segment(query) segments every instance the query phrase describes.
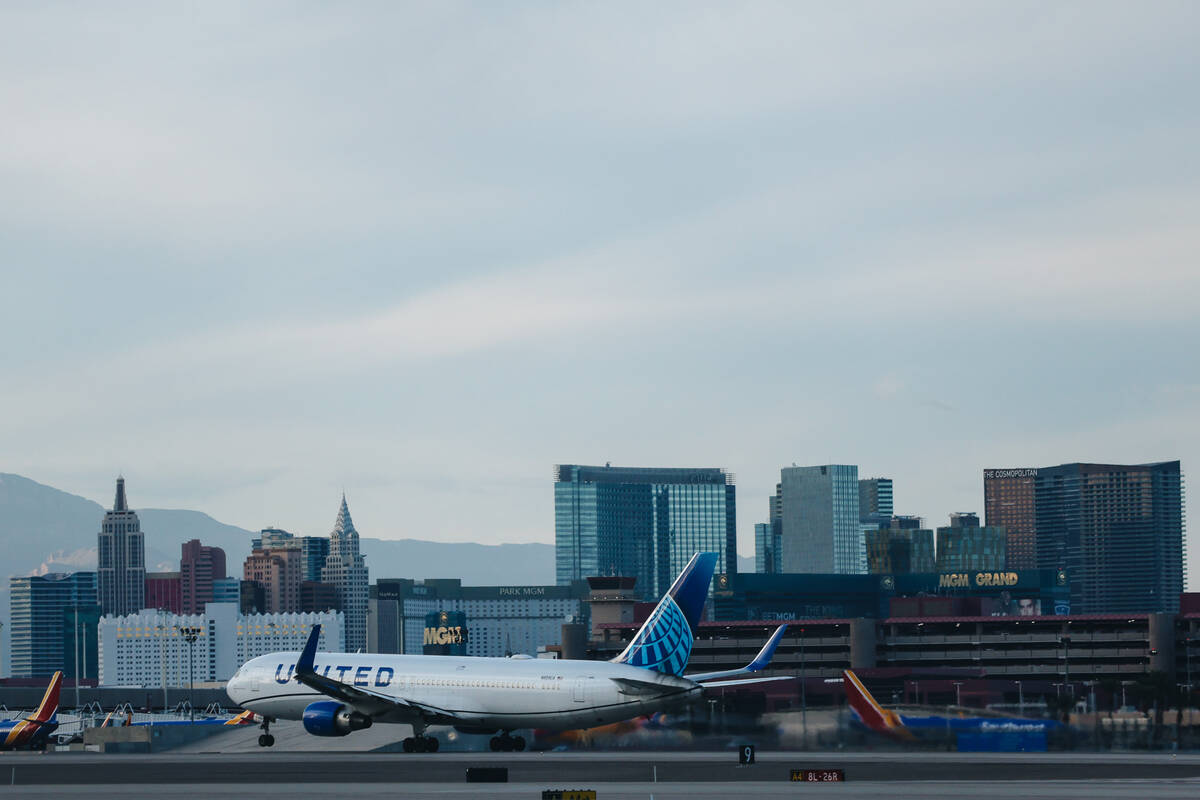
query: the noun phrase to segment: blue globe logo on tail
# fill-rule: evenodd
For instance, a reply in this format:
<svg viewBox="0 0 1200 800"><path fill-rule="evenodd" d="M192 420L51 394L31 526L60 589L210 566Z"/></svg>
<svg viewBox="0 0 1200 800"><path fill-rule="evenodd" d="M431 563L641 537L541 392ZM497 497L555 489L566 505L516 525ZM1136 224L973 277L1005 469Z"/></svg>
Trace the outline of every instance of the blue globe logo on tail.
<svg viewBox="0 0 1200 800"><path fill-rule="evenodd" d="M671 675L682 675L687 665L696 631L707 596L708 588L718 557L716 553L697 553L683 570L629 645L614 661L648 669Z"/></svg>
<svg viewBox="0 0 1200 800"><path fill-rule="evenodd" d="M641 667L672 675L681 675L686 667L692 647L692 633L682 612L669 594L660 603L626 650L628 657L620 660L633 666Z"/></svg>

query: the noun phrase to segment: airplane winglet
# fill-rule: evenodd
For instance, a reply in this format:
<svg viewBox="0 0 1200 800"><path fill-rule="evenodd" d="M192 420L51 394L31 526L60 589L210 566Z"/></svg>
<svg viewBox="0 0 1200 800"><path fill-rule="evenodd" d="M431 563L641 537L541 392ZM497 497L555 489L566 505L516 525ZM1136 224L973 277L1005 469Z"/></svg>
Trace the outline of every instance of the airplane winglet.
<svg viewBox="0 0 1200 800"><path fill-rule="evenodd" d="M315 672L314 665L316 652L321 632L321 624L313 624L308 640L296 664L295 673L298 681L301 674L312 674Z"/></svg>
<svg viewBox="0 0 1200 800"><path fill-rule="evenodd" d="M777 627L752 661L743 668L738 669L698 674L687 675L683 676L695 682L703 682L743 675L760 671L767 667L788 626L784 624Z"/></svg>
<svg viewBox="0 0 1200 800"><path fill-rule="evenodd" d="M782 624L777 628L773 634L763 646L758 654L746 668L748 672L756 672L765 668L770 662L778 645L787 629L787 624Z"/></svg>

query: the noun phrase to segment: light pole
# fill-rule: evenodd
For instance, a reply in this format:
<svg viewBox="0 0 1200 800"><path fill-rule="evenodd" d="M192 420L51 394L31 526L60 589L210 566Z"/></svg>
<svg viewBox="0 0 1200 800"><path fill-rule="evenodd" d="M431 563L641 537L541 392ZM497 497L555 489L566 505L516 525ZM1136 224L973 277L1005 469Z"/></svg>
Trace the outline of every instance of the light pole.
<svg viewBox="0 0 1200 800"><path fill-rule="evenodd" d="M1195 637L1187 636L1185 639L1185 663L1187 694L1186 699L1189 710L1191 707L1191 701L1192 683L1190 665L1190 653L1193 641L1196 641Z"/></svg>
<svg viewBox="0 0 1200 800"><path fill-rule="evenodd" d="M168 628L160 622L156 624L156 632L158 636L160 644L160 656L161 678L163 693L163 713L166 713L168 702L165 654L165 632Z"/></svg>
<svg viewBox="0 0 1200 800"><path fill-rule="evenodd" d="M956 680L953 685L955 686L956 692L956 706L960 707L962 706L961 699L961 688L962 682Z"/></svg>
<svg viewBox="0 0 1200 800"><path fill-rule="evenodd" d="M807 721L805 661L804 646L805 628L801 626L800 633L800 668L802 711L802 732L804 749L807 749Z"/></svg>
<svg viewBox="0 0 1200 800"><path fill-rule="evenodd" d="M1060 642L1063 646L1064 658L1064 684L1066 685L1068 697L1073 697L1073 692L1069 677L1069 647L1071 640L1070 634L1065 634L1060 637Z"/></svg>
<svg viewBox="0 0 1200 800"><path fill-rule="evenodd" d="M194 722L194 644L202 631L202 628L195 626L185 626L180 628L180 632L184 639L189 644L189 710L190 720Z"/></svg>
<svg viewBox="0 0 1200 800"><path fill-rule="evenodd" d="M74 673L76 709L80 708L80 693L79 689L80 669L80 658L79 635L80 627L78 606L76 605L74 609L74 641L75 639L73 673Z"/></svg>
<svg viewBox="0 0 1200 800"><path fill-rule="evenodd" d="M1018 694L1019 713L1023 718L1024 714L1023 691L1022 681L1016 680L1015 682L1017 686Z"/></svg>

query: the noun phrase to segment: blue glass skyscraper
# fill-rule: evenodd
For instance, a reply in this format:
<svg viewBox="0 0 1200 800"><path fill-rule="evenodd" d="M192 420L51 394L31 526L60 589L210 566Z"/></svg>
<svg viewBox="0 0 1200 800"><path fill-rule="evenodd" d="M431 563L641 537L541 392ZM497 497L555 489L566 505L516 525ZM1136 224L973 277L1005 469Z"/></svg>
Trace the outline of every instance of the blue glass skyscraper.
<svg viewBox="0 0 1200 800"><path fill-rule="evenodd" d="M831 573L854 574L868 572L863 532L860 523L858 470L856 465L823 465L807 467L790 466L781 470L782 542L782 566L785 573Z"/></svg>
<svg viewBox="0 0 1200 800"><path fill-rule="evenodd" d="M736 506L733 476L720 468L637 468L560 465L555 470L556 583L561 586L589 576L614 574L637 577L636 590L647 599L660 597L696 551L718 552L717 572L736 572Z"/></svg>

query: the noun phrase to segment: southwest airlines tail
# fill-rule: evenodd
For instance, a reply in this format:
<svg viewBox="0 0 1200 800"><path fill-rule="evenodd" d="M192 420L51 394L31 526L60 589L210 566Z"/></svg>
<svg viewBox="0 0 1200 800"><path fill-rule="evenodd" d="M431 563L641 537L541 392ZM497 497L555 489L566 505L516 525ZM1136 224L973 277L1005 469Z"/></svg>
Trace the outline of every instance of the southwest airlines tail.
<svg viewBox="0 0 1200 800"><path fill-rule="evenodd" d="M44 724L51 721L55 716L59 703L63 675L61 671L56 671L53 676L40 705L32 715L26 719L30 722Z"/></svg>
<svg viewBox="0 0 1200 800"><path fill-rule="evenodd" d="M40 704L29 716L14 720L0 721L0 750L21 749L44 749L48 737L58 726L56 716L62 680L62 672L55 672Z"/></svg>
<svg viewBox="0 0 1200 800"><path fill-rule="evenodd" d="M709 586L718 557L718 553L696 553L627 647L614 661L648 669L670 675L681 676L686 668L697 629L707 597Z"/></svg>
<svg viewBox="0 0 1200 800"><path fill-rule="evenodd" d="M859 721L870 730L890 736L907 739L913 736L896 712L885 709L880 705L851 670L844 670L843 681L849 705Z"/></svg>

